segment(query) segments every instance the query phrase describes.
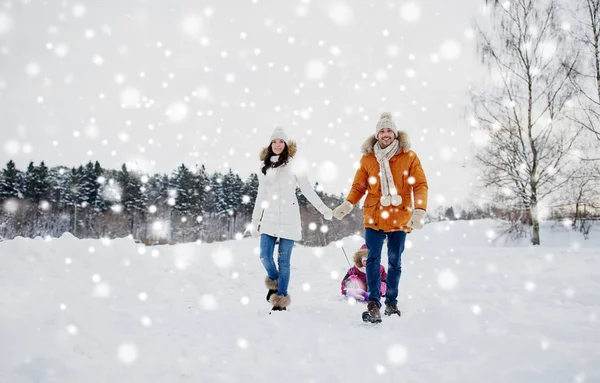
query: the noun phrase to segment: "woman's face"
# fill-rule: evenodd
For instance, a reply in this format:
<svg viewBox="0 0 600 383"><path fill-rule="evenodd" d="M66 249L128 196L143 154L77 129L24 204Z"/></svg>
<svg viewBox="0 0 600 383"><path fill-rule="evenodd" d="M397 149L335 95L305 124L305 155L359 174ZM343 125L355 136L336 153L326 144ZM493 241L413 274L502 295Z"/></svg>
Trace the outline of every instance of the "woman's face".
<svg viewBox="0 0 600 383"><path fill-rule="evenodd" d="M275 155L280 155L283 151L285 148L285 141L284 141L281 139L276 139L271 142L271 146L272 150Z"/></svg>

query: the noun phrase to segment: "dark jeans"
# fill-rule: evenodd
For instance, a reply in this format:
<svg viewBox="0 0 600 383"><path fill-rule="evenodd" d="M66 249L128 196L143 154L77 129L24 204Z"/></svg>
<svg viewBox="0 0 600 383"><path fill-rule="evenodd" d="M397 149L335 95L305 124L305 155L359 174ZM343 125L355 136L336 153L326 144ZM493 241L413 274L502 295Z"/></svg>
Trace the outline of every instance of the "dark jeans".
<svg viewBox="0 0 600 383"><path fill-rule="evenodd" d="M399 282L401 274L401 257L404 247L407 233L402 231L388 232L366 228L365 231L365 239L368 250L367 264L366 267L367 283L369 295L369 301L376 301L381 308L380 297L380 270L382 246L385 239L387 238L388 257L387 286L385 305L396 305L398 296Z"/></svg>

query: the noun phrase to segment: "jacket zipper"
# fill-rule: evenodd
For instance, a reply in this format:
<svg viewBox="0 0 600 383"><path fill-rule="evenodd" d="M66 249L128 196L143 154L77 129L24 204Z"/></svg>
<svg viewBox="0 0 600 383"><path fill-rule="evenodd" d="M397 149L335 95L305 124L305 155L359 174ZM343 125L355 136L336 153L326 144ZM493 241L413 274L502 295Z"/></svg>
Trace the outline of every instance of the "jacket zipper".
<svg viewBox="0 0 600 383"><path fill-rule="evenodd" d="M261 216L259 220L259 224L257 228L257 231L259 231L261 226L262 221L264 214L265 209L262 209Z"/></svg>

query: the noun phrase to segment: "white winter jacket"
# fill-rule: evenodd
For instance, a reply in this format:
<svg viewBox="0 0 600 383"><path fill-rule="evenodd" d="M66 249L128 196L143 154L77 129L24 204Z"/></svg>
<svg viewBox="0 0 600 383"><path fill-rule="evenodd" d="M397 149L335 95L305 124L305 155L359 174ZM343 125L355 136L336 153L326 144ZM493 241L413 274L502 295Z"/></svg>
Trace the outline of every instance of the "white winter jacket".
<svg viewBox="0 0 600 383"><path fill-rule="evenodd" d="M274 237L283 238L298 241L302 239L301 217L296 192L296 185L300 187L302 193L308 200L320 213L325 215L330 210L322 201L313 189L305 172L295 166L293 155L297 152L295 142L291 141L288 144L289 160L287 164L276 168L268 168L265 176L261 170L264 164L261 162L258 174L259 182L258 192L253 211L252 219L261 234L267 234ZM264 149L261 158L267 155Z"/></svg>

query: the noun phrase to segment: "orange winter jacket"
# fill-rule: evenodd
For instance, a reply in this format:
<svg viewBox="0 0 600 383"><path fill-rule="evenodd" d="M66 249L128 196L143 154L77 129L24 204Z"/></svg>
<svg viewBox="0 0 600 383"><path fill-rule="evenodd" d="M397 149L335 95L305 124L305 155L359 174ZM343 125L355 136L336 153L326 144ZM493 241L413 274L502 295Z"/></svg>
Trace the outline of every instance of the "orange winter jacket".
<svg viewBox="0 0 600 383"><path fill-rule="evenodd" d="M397 139L401 150L389 160L395 186L403 202L398 206L392 205L385 207L380 204L381 191L380 174L380 168L372 146L377 142L375 135L368 138L362 146L363 155L360 161L360 166L356 173L350 193L346 199L354 205L359 202L366 192L367 194L363 209L365 228L370 228L387 232L396 231L412 232L412 228L406 226L412 214L412 208L426 210L427 205L428 187L426 177L416 153L410 150L410 144L408 136L405 132L399 131Z"/></svg>

